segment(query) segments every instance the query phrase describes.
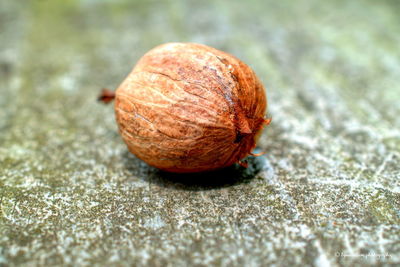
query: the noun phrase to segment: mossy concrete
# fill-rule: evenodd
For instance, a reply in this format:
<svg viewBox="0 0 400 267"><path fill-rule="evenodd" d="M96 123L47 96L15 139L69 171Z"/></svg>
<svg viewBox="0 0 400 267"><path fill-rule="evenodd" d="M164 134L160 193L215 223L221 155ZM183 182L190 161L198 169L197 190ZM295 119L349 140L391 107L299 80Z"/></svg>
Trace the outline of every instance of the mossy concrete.
<svg viewBox="0 0 400 267"><path fill-rule="evenodd" d="M0 0L0 266L49 266L58 265L77 266L186 265L261 266L374 266L400 263L400 45L400 6L398 1L304 1L93 1L10 1ZM96 97L102 87L116 88L143 53L156 45L171 41L200 42L234 54L253 67L266 86L272 123L263 133L258 150L267 152L265 156L249 159L249 169L237 166L211 174L176 175L159 172L129 154L117 131L112 107L96 103Z"/></svg>

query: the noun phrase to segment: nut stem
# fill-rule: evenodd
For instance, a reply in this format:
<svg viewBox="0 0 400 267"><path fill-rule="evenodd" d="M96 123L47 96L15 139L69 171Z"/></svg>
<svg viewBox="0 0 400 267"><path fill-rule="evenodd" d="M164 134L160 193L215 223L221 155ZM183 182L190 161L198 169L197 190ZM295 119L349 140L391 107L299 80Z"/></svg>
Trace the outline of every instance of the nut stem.
<svg viewBox="0 0 400 267"><path fill-rule="evenodd" d="M103 88L97 99L99 101L104 102L102 103L107 104L114 100L115 96L115 91L107 89L108 88Z"/></svg>

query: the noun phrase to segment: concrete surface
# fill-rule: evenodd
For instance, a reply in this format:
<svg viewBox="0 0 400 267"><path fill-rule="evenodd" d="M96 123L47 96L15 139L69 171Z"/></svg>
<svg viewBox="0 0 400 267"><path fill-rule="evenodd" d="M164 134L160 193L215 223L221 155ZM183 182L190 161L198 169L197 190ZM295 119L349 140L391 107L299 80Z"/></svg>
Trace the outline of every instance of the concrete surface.
<svg viewBox="0 0 400 267"><path fill-rule="evenodd" d="M288 1L105 1L84 0L80 1L0 1L0 266L211 266L360 266L393 265L400 263L400 15L400 2L394 0L372 1ZM102 87L116 88L142 54L156 45L171 41L200 42L234 54L253 67L268 89L269 110L274 122L264 131L258 150L268 152L264 157L252 158L248 170L237 166L213 174L173 175L159 172L130 155L117 132L112 106L102 106L94 100Z"/></svg>

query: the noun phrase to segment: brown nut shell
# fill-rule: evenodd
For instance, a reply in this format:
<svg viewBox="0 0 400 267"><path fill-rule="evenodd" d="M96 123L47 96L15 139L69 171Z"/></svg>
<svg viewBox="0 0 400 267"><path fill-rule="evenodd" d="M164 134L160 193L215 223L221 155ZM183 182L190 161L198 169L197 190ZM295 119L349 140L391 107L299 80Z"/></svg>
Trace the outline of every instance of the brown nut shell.
<svg viewBox="0 0 400 267"><path fill-rule="evenodd" d="M239 161L250 153L254 146L265 121L265 113L267 104L264 87L251 68L232 55L204 45L189 43L167 43L152 49L142 57L132 71L116 91L115 105L116 119L122 136L130 151L148 164L163 170L173 172L195 172L212 170L229 166Z"/></svg>

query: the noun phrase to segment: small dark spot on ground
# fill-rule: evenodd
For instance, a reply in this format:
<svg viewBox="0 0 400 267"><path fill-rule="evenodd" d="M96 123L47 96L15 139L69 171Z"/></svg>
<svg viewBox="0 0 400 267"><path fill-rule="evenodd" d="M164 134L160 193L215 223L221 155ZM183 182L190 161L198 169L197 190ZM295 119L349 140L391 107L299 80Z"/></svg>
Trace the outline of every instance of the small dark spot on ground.
<svg viewBox="0 0 400 267"><path fill-rule="evenodd" d="M13 67L11 63L7 62L0 62L0 74L6 76L6 77L10 75L13 69Z"/></svg>

